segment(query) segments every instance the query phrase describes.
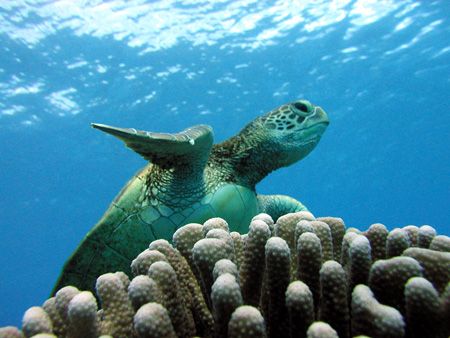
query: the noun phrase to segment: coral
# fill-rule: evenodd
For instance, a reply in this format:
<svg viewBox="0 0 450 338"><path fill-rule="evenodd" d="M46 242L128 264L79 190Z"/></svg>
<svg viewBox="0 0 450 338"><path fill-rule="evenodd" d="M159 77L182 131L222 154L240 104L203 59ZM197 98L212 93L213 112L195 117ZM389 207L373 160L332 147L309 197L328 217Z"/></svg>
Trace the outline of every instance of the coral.
<svg viewBox="0 0 450 338"><path fill-rule="evenodd" d="M342 218L332 217L319 217L316 221L321 221L326 223L329 227L331 232L333 245L334 257L335 260L339 260L341 256L341 246L343 238L345 234L345 224Z"/></svg>
<svg viewBox="0 0 450 338"><path fill-rule="evenodd" d="M228 253L228 256L230 260L235 261L234 242L229 232L226 231L222 229L217 228L213 229L212 229L207 232L205 238L216 238L222 240L226 249Z"/></svg>
<svg viewBox="0 0 450 338"><path fill-rule="evenodd" d="M59 290L54 297L49 298L43 305L43 309L48 313L53 325L53 333L59 337L80 338L84 337L89 338L98 336L98 319L97 312L98 308L96 299L92 293L87 291L80 292L76 287L68 286Z"/></svg>
<svg viewBox="0 0 450 338"><path fill-rule="evenodd" d="M212 301L213 315L215 320L214 329L216 337L227 337L228 323L234 310L243 304L243 301L240 288L236 280L236 277L227 272L217 277L212 287L211 297Z"/></svg>
<svg viewBox="0 0 450 338"><path fill-rule="evenodd" d="M306 220L302 220L298 222L295 227L295 244L297 245L299 237L303 234L303 233L308 232L314 233L314 230L312 226L310 221Z"/></svg>
<svg viewBox="0 0 450 338"><path fill-rule="evenodd" d="M191 291L191 283L195 278L191 271L185 258L180 254L178 250L174 249L168 241L160 239L152 242L149 246L149 250L156 250L160 252L163 256L167 257L167 261L173 268L176 275L177 281L180 287L180 293L186 305L189 309L192 308L192 303L193 301Z"/></svg>
<svg viewBox="0 0 450 338"><path fill-rule="evenodd" d="M450 252L444 252L436 251L428 249L416 248L409 248L403 252L403 256L413 257L421 266L424 270L423 273L425 278L432 282L435 288L441 293L443 292L447 284L450 279Z"/></svg>
<svg viewBox="0 0 450 338"><path fill-rule="evenodd" d="M450 282L448 282L446 287L444 291L441 295L440 302L441 302L440 309L441 314L441 318L450 318ZM449 337L450 335L450 321L447 320L442 323L443 327L442 328L444 337Z"/></svg>
<svg viewBox="0 0 450 338"><path fill-rule="evenodd" d="M265 323L263 317L259 311L255 307L244 305L239 307L234 311L228 324L228 337L231 338L248 338L246 337L262 338L266 337Z"/></svg>
<svg viewBox="0 0 450 338"><path fill-rule="evenodd" d="M98 328L97 311L98 309L96 300L93 294L89 291L84 291L75 295L70 302L67 311L70 323L68 336L71 338L94 338L98 336Z"/></svg>
<svg viewBox="0 0 450 338"><path fill-rule="evenodd" d="M413 225L409 225L402 228L408 235L411 245L412 246L414 247L418 245L418 239L419 229L417 226Z"/></svg>
<svg viewBox="0 0 450 338"><path fill-rule="evenodd" d="M134 327L136 332L140 338L160 338L158 337L176 338L177 336L175 333L173 326L167 311L162 305L158 303L151 302L141 306L134 316Z"/></svg>
<svg viewBox="0 0 450 338"><path fill-rule="evenodd" d="M302 220L306 220L310 221L315 219L309 212L303 211L294 213L289 213L285 215L279 217L274 226L274 234L279 237L283 238L289 246L290 250L294 250L295 246L295 225Z"/></svg>
<svg viewBox="0 0 450 338"><path fill-rule="evenodd" d="M203 225L196 223L190 223L180 228L174 233L173 238L173 243L174 247L178 249L181 254L189 261L192 254L192 248L196 242L203 238Z"/></svg>
<svg viewBox="0 0 450 338"><path fill-rule="evenodd" d="M57 308L56 307L56 297L51 297L45 301L42 307L46 311L50 318L52 322L53 326L53 332L58 336L62 336L62 337L66 336L67 331L68 327L68 323L67 316L65 320L61 316ZM64 289L64 288L60 290L60 291ZM62 314L65 315L65 313Z"/></svg>
<svg viewBox="0 0 450 338"><path fill-rule="evenodd" d="M215 217L217 218L212 218L206 221L203 225L202 231L203 233L204 238L208 232L213 229L222 229L226 231L227 232L229 232L229 226L227 222L223 219L219 217Z"/></svg>
<svg viewBox="0 0 450 338"><path fill-rule="evenodd" d="M206 332L211 325L212 319L203 296L202 291L192 270L186 258L166 240L155 240L149 246L149 248L157 250L165 257L165 261L168 261L173 267L177 275L178 282L180 283L182 296L184 300L187 310L186 314L190 323L194 321L199 332ZM198 271L194 265L194 270L199 275Z"/></svg>
<svg viewBox="0 0 450 338"><path fill-rule="evenodd" d="M113 273L108 273L100 276L97 280L96 286L97 294L101 300L103 312L101 326L100 330L102 334L121 337L128 337L132 335L133 310L124 285L120 277Z"/></svg>
<svg viewBox="0 0 450 338"><path fill-rule="evenodd" d="M0 337L110 338L115 337L260 337L409 337L445 338L450 335L449 315L450 311L450 255L447 236L440 235L430 226L408 226L387 232L386 226L379 223L371 225L365 232L352 228L345 230L343 219L332 217L315 218L308 211L282 215L275 224L268 214L258 214L251 222L248 234L230 233L226 222L218 217L202 224L190 223L175 231L172 244L165 240L155 240L131 262L132 280L123 272L108 273L97 277L96 295L70 286L61 289L40 307L33 307L24 313L22 331L12 327L0 328Z"/></svg>
<svg viewBox="0 0 450 338"><path fill-rule="evenodd" d="M53 327L52 323L48 315L45 310L41 307L36 306L32 307L26 311L23 317L22 324L22 331L26 338L31 337L40 333L52 333Z"/></svg>
<svg viewBox="0 0 450 338"><path fill-rule="evenodd" d="M252 221L256 220L260 220L266 223L269 227L271 231L272 233L274 229L274 221L272 217L269 214L265 213L260 213L252 218Z"/></svg>
<svg viewBox="0 0 450 338"><path fill-rule="evenodd" d="M134 276L141 275L146 275L150 266L155 262L159 261L163 261L167 262L167 258L160 252L156 250L151 250L147 249L141 253L132 261L131 265L131 269Z"/></svg>
<svg viewBox="0 0 450 338"><path fill-rule="evenodd" d="M339 338L337 333L328 323L317 321L319 322L315 322L308 328L307 333L307 337L310 338Z"/></svg>
<svg viewBox="0 0 450 338"><path fill-rule="evenodd" d="M434 237L431 242L429 248L433 250L445 252L450 252L450 237L443 235L438 235Z"/></svg>
<svg viewBox="0 0 450 338"><path fill-rule="evenodd" d="M312 294L308 286L304 283L300 281L295 281L290 283L286 291L286 305L288 312L290 335L292 337L304 338L306 335L307 328L311 325L314 320L314 307Z"/></svg>
<svg viewBox="0 0 450 338"><path fill-rule="evenodd" d="M290 279L290 252L289 247L286 241L279 237L271 237L267 242L265 246L266 269L267 279L266 277L267 299L267 313L265 314L268 334L268 337L284 337L288 335L287 316L287 311L285 301L285 292L288 286Z"/></svg>
<svg viewBox="0 0 450 338"><path fill-rule="evenodd" d="M8 326L0 328L0 337L3 338L22 338L24 337L21 331L17 328L13 326Z"/></svg>
<svg viewBox="0 0 450 338"><path fill-rule="evenodd" d="M375 295L376 298L382 303L396 308L402 313L404 313L404 296L403 298L405 283L412 277L422 277L423 269L417 261L410 257L395 257L385 260L379 260L374 263L371 268L369 278L369 286Z"/></svg>
<svg viewBox="0 0 450 338"><path fill-rule="evenodd" d="M80 292L78 289L72 286L66 286L61 289L56 293L55 298L55 305L56 309L61 317L63 321L67 322L68 314L67 312L69 304L73 298L74 297Z"/></svg>
<svg viewBox="0 0 450 338"><path fill-rule="evenodd" d="M244 242L242 236L237 232L231 232L230 235L233 241L233 243L235 254L235 262L238 269L241 267L243 261L244 253Z"/></svg>
<svg viewBox="0 0 450 338"><path fill-rule="evenodd" d="M352 290L356 285L361 284L367 284L370 270L372 262L371 247L369 240L365 236L361 235L356 235L350 244L349 251L349 265L348 270L349 288Z"/></svg>
<svg viewBox="0 0 450 338"><path fill-rule="evenodd" d="M308 221L316 220L310 212L306 211L299 211L301 212L290 213L280 216L277 220L274 226L273 235L280 237L284 239L288 245L291 252L292 252L291 259L291 273L295 274L297 256L296 258L296 239L297 239L295 230L298 223L303 220Z"/></svg>
<svg viewBox="0 0 450 338"><path fill-rule="evenodd" d="M48 313L53 324L53 332L58 336L63 336L63 337L68 335L69 325L68 308L71 301L80 291L76 288L72 286L67 286L60 289L55 295L56 296L47 300L43 305L44 310Z"/></svg>
<svg viewBox="0 0 450 338"><path fill-rule="evenodd" d="M216 281L218 277L223 274L228 273L234 276L236 280L236 281L239 285L239 271L236 265L231 260L227 259L222 259L218 261L215 264L213 271L213 277Z"/></svg>
<svg viewBox="0 0 450 338"><path fill-rule="evenodd" d="M360 284L354 288L352 295L351 310L352 318L351 327L352 335L354 336L363 334L375 338L396 338L403 337L405 324L402 316L399 311L394 308L380 304L374 296L370 288L365 285Z"/></svg>
<svg viewBox="0 0 450 338"><path fill-rule="evenodd" d="M424 278L420 277L414 277L409 279L405 286L406 321L407 327L406 333L408 337L416 338L425 337L433 338L441 336L441 325L442 319L440 315L440 303L439 294L430 282Z"/></svg>
<svg viewBox="0 0 450 338"><path fill-rule="evenodd" d="M128 288L128 295L135 311L137 311L141 306L151 302L162 303L163 301L163 295L159 287L155 281L151 278L146 275L137 275L131 282Z"/></svg>
<svg viewBox="0 0 450 338"><path fill-rule="evenodd" d="M349 337L349 311L347 303L347 292L346 273L340 264L333 260L329 260L324 263L321 268L320 273L321 296L319 316L320 320L328 323L333 327L341 338L345 338Z"/></svg>
<svg viewBox="0 0 450 338"><path fill-rule="evenodd" d="M320 282L319 273L322 263L322 251L321 242L316 234L307 232L302 234L298 239L297 248L298 265L297 274L297 279L302 281L307 284L313 295L315 310L316 314L320 303Z"/></svg>
<svg viewBox="0 0 450 338"><path fill-rule="evenodd" d="M320 221L311 221L311 225L314 229L314 233L318 236L321 242L322 250L323 261L334 260L333 246L333 242L330 228L327 223Z"/></svg>
<svg viewBox="0 0 450 338"><path fill-rule="evenodd" d="M215 263L220 259L229 258L229 254L225 242L216 238L204 238L195 243L192 253L193 260L200 276L205 298L210 309L211 307L211 302L210 298L212 283L213 285L213 271Z"/></svg>
<svg viewBox="0 0 450 338"><path fill-rule="evenodd" d="M346 229L346 233L349 232L353 232L357 234L363 234L363 231L360 230L354 227L351 227Z"/></svg>
<svg viewBox="0 0 450 338"><path fill-rule="evenodd" d="M369 228L364 234L368 239L370 243L372 259L375 261L379 259L386 259L386 243L389 232L384 224L378 223L374 223Z"/></svg>
<svg viewBox="0 0 450 338"><path fill-rule="evenodd" d="M261 293L261 288L263 276L265 268L264 251L265 253L265 245L271 234L269 227L266 223L260 220L255 220L250 223L248 235L246 242L246 250L242 264L240 274L240 278L243 298L245 303L254 306L258 306Z"/></svg>
<svg viewBox="0 0 450 338"><path fill-rule="evenodd" d="M345 268L348 268L348 266L350 258L349 259L350 251L349 253L351 243L359 234L348 229L345 234L342 241L341 254L340 261L341 265Z"/></svg>
<svg viewBox="0 0 450 338"><path fill-rule="evenodd" d="M401 255L404 250L411 246L411 243L409 235L405 230L397 228L391 231L388 235L386 245L386 254L387 258L389 258Z"/></svg>
<svg viewBox="0 0 450 338"><path fill-rule="evenodd" d="M195 330L193 320L189 320L189 318L185 304L181 295L180 283L178 281L176 273L173 267L168 263L159 261L161 262L156 262L151 265L148 272L149 277L155 280L163 294L163 302L168 311L172 323L177 336L182 337L189 337L193 336Z"/></svg>
<svg viewBox="0 0 450 338"><path fill-rule="evenodd" d="M436 235L436 232L434 228L428 225L424 225L419 228L418 239L418 246L422 248L429 248L432 241Z"/></svg>

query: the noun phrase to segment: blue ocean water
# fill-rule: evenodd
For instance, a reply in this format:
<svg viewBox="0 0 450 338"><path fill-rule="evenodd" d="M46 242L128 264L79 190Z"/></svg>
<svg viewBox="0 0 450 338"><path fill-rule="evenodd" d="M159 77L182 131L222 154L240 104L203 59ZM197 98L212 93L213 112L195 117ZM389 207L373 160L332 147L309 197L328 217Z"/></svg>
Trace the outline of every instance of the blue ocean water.
<svg viewBox="0 0 450 338"><path fill-rule="evenodd" d="M382 222L390 229L410 224L434 226L439 233L450 234L450 3L445 1L381 0L290 1L284 0L263 2L248 0L75 1L54 0L0 1L0 325L19 325L22 314L28 307L43 304L64 262L86 233L98 220L122 186L145 162L116 140L90 128L91 122L155 131L176 132L195 124L213 125L216 141L221 141L233 135L255 117L283 103L303 97L323 107L332 121L317 148L301 162L272 174L257 187L258 192L287 194L299 199L317 216L341 216L347 225L364 229L373 223Z"/></svg>

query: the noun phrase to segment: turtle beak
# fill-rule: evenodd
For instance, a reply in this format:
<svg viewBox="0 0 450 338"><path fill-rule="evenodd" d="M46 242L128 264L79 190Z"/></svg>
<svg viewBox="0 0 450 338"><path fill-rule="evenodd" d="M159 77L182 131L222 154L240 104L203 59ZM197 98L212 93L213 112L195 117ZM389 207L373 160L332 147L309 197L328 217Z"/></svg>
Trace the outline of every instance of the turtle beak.
<svg viewBox="0 0 450 338"><path fill-rule="evenodd" d="M316 106L314 112L313 117L312 115L312 120L317 123L322 123L328 126L330 122L328 116L324 110L320 107Z"/></svg>

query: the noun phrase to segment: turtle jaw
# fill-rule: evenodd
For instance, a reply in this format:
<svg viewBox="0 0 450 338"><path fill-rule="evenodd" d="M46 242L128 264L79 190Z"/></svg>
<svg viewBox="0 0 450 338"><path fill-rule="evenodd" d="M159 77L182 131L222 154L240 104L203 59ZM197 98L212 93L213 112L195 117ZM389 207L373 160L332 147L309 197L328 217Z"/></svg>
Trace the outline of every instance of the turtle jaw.
<svg viewBox="0 0 450 338"><path fill-rule="evenodd" d="M302 133L300 137L290 145L290 147L284 151L279 153L280 157L278 160L283 166L288 166L304 158L316 147L320 140L322 134L326 127L322 125L315 125L308 128L308 132L311 132L309 135ZM314 132L311 131L315 131L319 128L324 130L321 132Z"/></svg>
<svg viewBox="0 0 450 338"><path fill-rule="evenodd" d="M313 123L315 124L311 125L304 129L298 132L298 142L301 144L305 144L310 143L314 141L318 142L324 133L330 123L327 121L322 121L324 122Z"/></svg>

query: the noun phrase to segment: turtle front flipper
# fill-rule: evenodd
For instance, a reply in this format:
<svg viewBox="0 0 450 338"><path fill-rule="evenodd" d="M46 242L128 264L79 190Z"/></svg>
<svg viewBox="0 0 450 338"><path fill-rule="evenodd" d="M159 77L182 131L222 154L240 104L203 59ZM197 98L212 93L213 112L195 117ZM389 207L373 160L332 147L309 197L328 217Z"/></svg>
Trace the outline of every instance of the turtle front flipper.
<svg viewBox="0 0 450 338"><path fill-rule="evenodd" d="M269 214L275 221L281 216L290 213L301 211L306 211L308 210L302 203L291 197L286 195L261 195L257 195L259 207L259 212Z"/></svg>
<svg viewBox="0 0 450 338"><path fill-rule="evenodd" d="M137 130L133 128L121 128L100 124L93 123L92 127L110 134L124 141L127 146L142 156L147 160L164 168L178 167L187 164L194 164L202 170L208 158L213 142L213 137L212 128L206 125L198 125L187 129L179 133L159 133Z"/></svg>

